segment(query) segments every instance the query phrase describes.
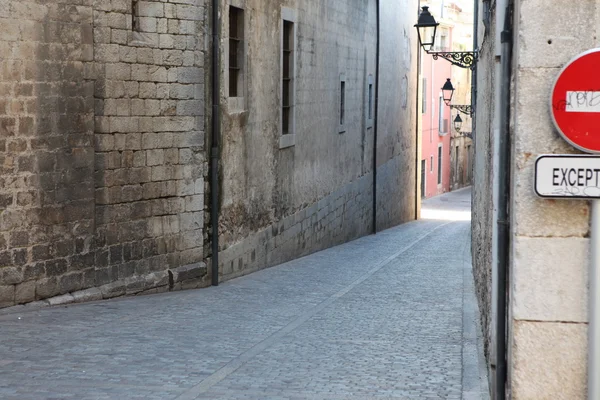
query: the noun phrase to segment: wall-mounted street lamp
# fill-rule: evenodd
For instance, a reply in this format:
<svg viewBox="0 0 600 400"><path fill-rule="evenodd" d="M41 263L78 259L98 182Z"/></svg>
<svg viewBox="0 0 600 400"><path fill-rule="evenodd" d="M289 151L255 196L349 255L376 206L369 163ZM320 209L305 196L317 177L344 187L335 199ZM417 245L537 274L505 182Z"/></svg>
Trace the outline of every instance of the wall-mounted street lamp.
<svg viewBox="0 0 600 400"><path fill-rule="evenodd" d="M463 122L462 117L461 119L460 114L457 113L456 117L453 122L455 131L460 133L460 132Z"/></svg>
<svg viewBox="0 0 600 400"><path fill-rule="evenodd" d="M445 59L453 64L463 68L475 69L474 68L478 59L478 53L476 50L472 52L436 52L432 51L435 43L435 39L437 28L439 25L433 16L429 11L429 7L423 6L416 25L418 33L419 42L424 51L431 55L435 61L440 57Z"/></svg>
<svg viewBox="0 0 600 400"><path fill-rule="evenodd" d="M443 86L442 89L444 103L448 106L450 106L453 95L455 90L451 82L450 78L449 77Z"/></svg>
<svg viewBox="0 0 600 400"><path fill-rule="evenodd" d="M454 127L455 131L459 134L456 136L461 136L466 137L472 139L472 132L461 132L463 121L459 114L457 113L456 117L453 122Z"/></svg>
<svg viewBox="0 0 600 400"><path fill-rule="evenodd" d="M448 78L446 82L442 88L443 96L444 101L446 105L450 106L451 109L456 109L461 112L472 117L474 113L474 109L473 109L472 105L455 105L451 104L451 100L454 92L454 88L452 84L450 79Z"/></svg>

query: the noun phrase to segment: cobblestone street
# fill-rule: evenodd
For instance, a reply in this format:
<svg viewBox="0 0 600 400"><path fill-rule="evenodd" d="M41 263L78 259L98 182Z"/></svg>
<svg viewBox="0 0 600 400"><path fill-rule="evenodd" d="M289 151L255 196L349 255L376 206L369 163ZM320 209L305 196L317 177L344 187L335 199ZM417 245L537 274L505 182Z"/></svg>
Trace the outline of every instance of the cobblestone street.
<svg viewBox="0 0 600 400"><path fill-rule="evenodd" d="M485 399L487 389L470 261L469 230L470 189L466 189L424 202L423 219L288 263L206 289L12 313L0 315L0 399L322 399Z"/></svg>

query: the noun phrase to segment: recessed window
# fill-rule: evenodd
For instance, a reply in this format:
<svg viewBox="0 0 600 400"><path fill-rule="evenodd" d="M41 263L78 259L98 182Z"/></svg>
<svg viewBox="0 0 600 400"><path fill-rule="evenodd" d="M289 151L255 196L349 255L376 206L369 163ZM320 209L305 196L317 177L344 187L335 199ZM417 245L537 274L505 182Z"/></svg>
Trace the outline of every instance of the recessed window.
<svg viewBox="0 0 600 400"><path fill-rule="evenodd" d="M425 78L423 78L423 85L422 104L422 112L424 115L427 111L427 98L428 94L427 89L427 79Z"/></svg>
<svg viewBox="0 0 600 400"><path fill-rule="evenodd" d="M455 167L456 175L458 178L459 164L459 146L456 146L455 157Z"/></svg>
<svg viewBox="0 0 600 400"><path fill-rule="evenodd" d="M345 81L341 81L340 84L340 125L344 126L345 110Z"/></svg>
<svg viewBox="0 0 600 400"><path fill-rule="evenodd" d="M373 83L369 81L368 90L368 119L371 120L373 119ZM370 81L373 78L371 77Z"/></svg>
<svg viewBox="0 0 600 400"><path fill-rule="evenodd" d="M430 171L432 174L434 166L434 160L432 155L430 158Z"/></svg>
<svg viewBox="0 0 600 400"><path fill-rule="evenodd" d="M343 134L346 130L345 126L346 118L346 79L345 74L341 73L340 77L338 89L339 93L339 127L338 132Z"/></svg>
<svg viewBox="0 0 600 400"><path fill-rule="evenodd" d="M282 56L282 135L293 134L293 127L294 87L294 25L293 21L283 20Z"/></svg>
<svg viewBox="0 0 600 400"><path fill-rule="evenodd" d="M138 30L139 32L139 15L138 4L138 0L132 0L131 5L132 30L137 32Z"/></svg>
<svg viewBox="0 0 600 400"><path fill-rule="evenodd" d="M244 53L244 17L243 10L236 7L230 6L229 11L229 97L242 97L243 79Z"/></svg>
<svg viewBox="0 0 600 400"><path fill-rule="evenodd" d="M373 128L373 122L375 111L375 89L374 84L373 75L368 75L367 87L367 91L366 108L367 106L366 115L366 124L367 128Z"/></svg>
<svg viewBox="0 0 600 400"><path fill-rule="evenodd" d="M444 108L443 110L444 105L443 98L440 94L439 101L439 106L438 125L438 130L440 133L444 133L445 131L443 125Z"/></svg>
<svg viewBox="0 0 600 400"><path fill-rule="evenodd" d="M442 183L442 145L440 144L438 148L438 176L437 181L438 185L441 185Z"/></svg>

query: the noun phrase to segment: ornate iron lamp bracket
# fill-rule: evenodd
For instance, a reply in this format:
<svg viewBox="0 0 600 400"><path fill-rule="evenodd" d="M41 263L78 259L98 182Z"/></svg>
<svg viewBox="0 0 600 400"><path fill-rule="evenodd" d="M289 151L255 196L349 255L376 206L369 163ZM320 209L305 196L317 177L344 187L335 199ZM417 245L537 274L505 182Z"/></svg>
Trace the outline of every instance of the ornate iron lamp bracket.
<svg viewBox="0 0 600 400"><path fill-rule="evenodd" d="M435 61L440 57L445 59L453 64L463 68L468 68L472 70L474 69L478 60L478 51L470 52L432 52L427 53L431 55Z"/></svg>
<svg viewBox="0 0 600 400"><path fill-rule="evenodd" d="M472 105L450 105L451 109L456 109L461 112L472 117L473 115L473 109Z"/></svg>

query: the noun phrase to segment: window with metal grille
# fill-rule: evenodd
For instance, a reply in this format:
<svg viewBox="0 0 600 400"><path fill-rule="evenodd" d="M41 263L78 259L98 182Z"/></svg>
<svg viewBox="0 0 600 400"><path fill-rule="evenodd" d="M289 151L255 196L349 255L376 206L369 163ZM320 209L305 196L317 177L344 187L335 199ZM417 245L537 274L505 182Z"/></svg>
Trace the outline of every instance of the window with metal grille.
<svg viewBox="0 0 600 400"><path fill-rule="evenodd" d="M229 11L229 97L242 97L242 88L244 57L244 17L243 10L236 7L230 6Z"/></svg>
<svg viewBox="0 0 600 400"><path fill-rule="evenodd" d="M294 60L294 23L290 21L284 20L283 25L282 56L282 133L284 135L293 133L293 108Z"/></svg>

